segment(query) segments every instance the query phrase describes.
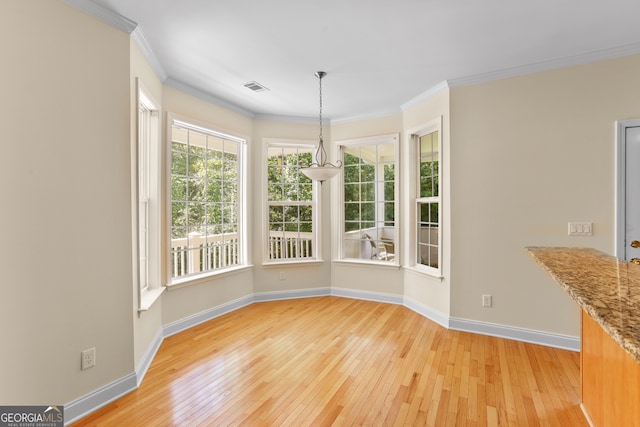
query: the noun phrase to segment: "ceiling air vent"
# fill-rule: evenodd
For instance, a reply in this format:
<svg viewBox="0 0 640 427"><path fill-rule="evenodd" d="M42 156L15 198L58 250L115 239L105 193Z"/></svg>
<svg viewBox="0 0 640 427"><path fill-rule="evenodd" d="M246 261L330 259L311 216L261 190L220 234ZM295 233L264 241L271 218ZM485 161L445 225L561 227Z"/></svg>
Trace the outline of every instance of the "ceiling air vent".
<svg viewBox="0 0 640 427"><path fill-rule="evenodd" d="M264 91L269 89L266 87L254 81L244 84L244 86L251 90L255 92L259 92Z"/></svg>

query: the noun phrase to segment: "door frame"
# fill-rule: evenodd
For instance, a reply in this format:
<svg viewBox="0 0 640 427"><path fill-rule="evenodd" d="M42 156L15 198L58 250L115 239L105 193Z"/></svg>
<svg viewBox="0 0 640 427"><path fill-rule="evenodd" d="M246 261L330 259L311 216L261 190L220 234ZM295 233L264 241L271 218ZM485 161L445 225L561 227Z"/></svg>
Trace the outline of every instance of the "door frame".
<svg viewBox="0 0 640 427"><path fill-rule="evenodd" d="M640 119L617 120L615 125L616 153L616 172L615 182L616 186L615 199L615 256L621 260L625 260L626 244L626 213L626 129L632 127L640 127Z"/></svg>

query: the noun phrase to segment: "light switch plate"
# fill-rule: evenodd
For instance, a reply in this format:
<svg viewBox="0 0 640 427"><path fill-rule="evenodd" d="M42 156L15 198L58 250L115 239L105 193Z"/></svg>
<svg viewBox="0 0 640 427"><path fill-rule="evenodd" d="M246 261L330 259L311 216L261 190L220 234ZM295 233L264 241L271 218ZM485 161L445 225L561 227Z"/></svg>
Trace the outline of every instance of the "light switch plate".
<svg viewBox="0 0 640 427"><path fill-rule="evenodd" d="M593 235L593 222L568 222L568 235L573 236L589 236Z"/></svg>

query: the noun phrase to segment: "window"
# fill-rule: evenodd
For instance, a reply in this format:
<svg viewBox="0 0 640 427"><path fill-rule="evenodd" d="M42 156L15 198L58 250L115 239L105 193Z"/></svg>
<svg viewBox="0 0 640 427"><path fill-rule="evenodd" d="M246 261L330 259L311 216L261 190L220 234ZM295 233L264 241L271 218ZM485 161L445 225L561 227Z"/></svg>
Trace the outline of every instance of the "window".
<svg viewBox="0 0 640 427"><path fill-rule="evenodd" d="M344 141L340 145L344 166L342 188L343 221L341 253L341 258L355 260L369 260L396 263L396 235L397 189L396 182L397 134L378 137Z"/></svg>
<svg viewBox="0 0 640 427"><path fill-rule="evenodd" d="M171 275L173 284L181 278L219 271L242 265L244 260L241 234L243 230L241 226L243 153L245 144L244 140L185 122L173 119L171 129L171 250Z"/></svg>
<svg viewBox="0 0 640 427"><path fill-rule="evenodd" d="M417 264L422 265L439 272L441 263L440 222L441 189L440 180L440 132L438 130L414 135L419 155L417 157L417 177L418 177L416 202L417 206L417 234L416 238L417 244L416 250L417 258Z"/></svg>
<svg viewBox="0 0 640 427"><path fill-rule="evenodd" d="M268 232L267 241L267 262L303 260L315 259L317 251L316 244L317 240L315 223L317 192L316 185L310 179L300 172L300 169L309 166L313 160L314 146L307 144L298 144L279 142L267 142L267 228Z"/></svg>
<svg viewBox="0 0 640 427"><path fill-rule="evenodd" d="M160 269L160 138L160 126L159 111L155 103L138 80L138 101L136 167L136 180L137 210L134 210L136 216L137 234L135 253L137 253L139 310L147 310L162 291Z"/></svg>

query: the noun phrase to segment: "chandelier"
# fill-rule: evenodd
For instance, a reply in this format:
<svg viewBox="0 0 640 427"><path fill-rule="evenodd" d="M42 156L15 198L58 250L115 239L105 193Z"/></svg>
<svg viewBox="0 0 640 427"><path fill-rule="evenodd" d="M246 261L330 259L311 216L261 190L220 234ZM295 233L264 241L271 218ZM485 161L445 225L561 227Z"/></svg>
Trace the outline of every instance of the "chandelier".
<svg viewBox="0 0 640 427"><path fill-rule="evenodd" d="M327 154L324 147L323 137L322 114L322 79L326 76L326 72L319 71L314 74L319 80L319 121L320 129L318 146L315 155L315 161L308 167L300 169L303 174L313 180L318 181L322 184L325 180L329 179L337 175L342 165L342 161L339 160L335 165L331 163L327 162Z"/></svg>

